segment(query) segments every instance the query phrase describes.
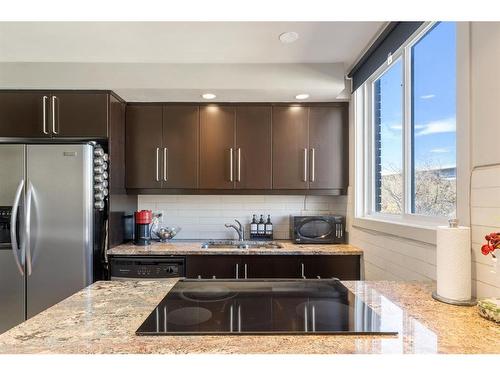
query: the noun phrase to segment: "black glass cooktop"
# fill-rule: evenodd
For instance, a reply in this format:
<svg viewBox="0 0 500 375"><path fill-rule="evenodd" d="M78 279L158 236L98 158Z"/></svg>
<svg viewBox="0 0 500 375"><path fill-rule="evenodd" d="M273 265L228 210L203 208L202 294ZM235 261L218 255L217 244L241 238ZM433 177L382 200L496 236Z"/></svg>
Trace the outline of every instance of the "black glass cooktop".
<svg viewBox="0 0 500 375"><path fill-rule="evenodd" d="M398 332L382 330L380 316L353 294L338 280L263 280L259 279L231 280L195 280L185 279L178 282L152 312L135 333L139 335L207 335L292 334L395 334Z"/></svg>

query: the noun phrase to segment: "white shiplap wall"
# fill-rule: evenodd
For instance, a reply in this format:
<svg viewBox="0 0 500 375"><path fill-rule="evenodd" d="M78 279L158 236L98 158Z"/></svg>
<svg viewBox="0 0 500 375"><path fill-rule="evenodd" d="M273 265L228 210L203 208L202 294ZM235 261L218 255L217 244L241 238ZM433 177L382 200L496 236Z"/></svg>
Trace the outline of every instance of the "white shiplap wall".
<svg viewBox="0 0 500 375"><path fill-rule="evenodd" d="M480 252L481 245L485 242L484 237L487 234L493 232L500 232L500 165L487 167L478 168L473 171L471 185L471 221L472 243L472 270L473 286L478 296L500 296L500 268L494 273L492 260L491 256L485 256ZM500 250L495 253L500 257Z"/></svg>
<svg viewBox="0 0 500 375"><path fill-rule="evenodd" d="M234 219L240 220L245 226L248 235L250 221L254 213L259 218L261 214L270 215L274 226L274 239L289 239L289 215L319 215L332 213L345 215L347 196L315 196L249 195L138 195L138 209L149 209L155 212L163 212L164 225L177 225L183 228L176 238L181 239L232 239L237 237L235 231L224 227L224 223L232 223Z"/></svg>
<svg viewBox="0 0 500 375"><path fill-rule="evenodd" d="M349 233L350 243L364 250L365 279L370 280L407 280L430 281L436 279L436 250L435 246L426 243L400 238L382 233L360 228L352 227Z"/></svg>

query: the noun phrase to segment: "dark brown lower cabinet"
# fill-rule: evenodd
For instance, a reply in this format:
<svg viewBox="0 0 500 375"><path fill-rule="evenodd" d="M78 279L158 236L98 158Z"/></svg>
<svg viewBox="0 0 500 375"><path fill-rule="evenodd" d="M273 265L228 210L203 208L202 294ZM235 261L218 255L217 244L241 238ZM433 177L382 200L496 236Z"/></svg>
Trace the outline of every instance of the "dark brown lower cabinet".
<svg viewBox="0 0 500 375"><path fill-rule="evenodd" d="M245 255L239 256L227 255L195 255L186 257L186 274L188 278L216 279L225 278L229 279L260 278L278 278L282 279L293 278L337 278L341 280L360 280L360 257L348 255L312 255L306 256L284 255Z"/></svg>
<svg viewBox="0 0 500 375"><path fill-rule="evenodd" d="M360 280L360 261L359 256L339 255L335 255L331 256L327 255L314 255L310 256L305 256L300 258L301 274L303 269L305 278L330 278L334 277L343 280Z"/></svg>
<svg viewBox="0 0 500 375"><path fill-rule="evenodd" d="M236 256L204 255L199 256L186 256L186 276L189 278L194 278L211 279L215 278L220 279L220 278L229 279L237 278L237 273L239 273L240 256Z"/></svg>
<svg viewBox="0 0 500 375"><path fill-rule="evenodd" d="M293 256L271 255L250 255L248 256L243 256L241 260L243 268L243 275L245 275L245 271L246 269L247 278L295 278L299 277L299 262L297 257Z"/></svg>

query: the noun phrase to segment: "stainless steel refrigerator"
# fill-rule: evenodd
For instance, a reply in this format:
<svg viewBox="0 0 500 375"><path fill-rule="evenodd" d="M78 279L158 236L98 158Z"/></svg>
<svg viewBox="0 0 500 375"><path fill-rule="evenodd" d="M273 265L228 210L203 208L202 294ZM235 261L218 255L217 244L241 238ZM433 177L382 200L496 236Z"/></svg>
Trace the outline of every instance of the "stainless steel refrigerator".
<svg viewBox="0 0 500 375"><path fill-rule="evenodd" d="M92 282L93 274L94 210L93 205L93 147L89 144L0 144L0 333L16 325L64 299Z"/></svg>

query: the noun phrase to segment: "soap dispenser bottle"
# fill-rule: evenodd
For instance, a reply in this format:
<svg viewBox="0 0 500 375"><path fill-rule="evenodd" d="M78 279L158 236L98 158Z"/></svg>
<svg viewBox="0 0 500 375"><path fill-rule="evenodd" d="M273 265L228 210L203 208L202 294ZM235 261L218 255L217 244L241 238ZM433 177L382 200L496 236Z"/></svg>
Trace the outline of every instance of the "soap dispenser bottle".
<svg viewBox="0 0 500 375"><path fill-rule="evenodd" d="M257 228L258 232L258 236L264 236L265 234L265 224L264 220L263 215L260 215L260 219Z"/></svg>
<svg viewBox="0 0 500 375"><path fill-rule="evenodd" d="M252 221L250 225L250 236L252 237L256 237L258 233L258 227L256 217L256 216L254 213L252 220Z"/></svg>
<svg viewBox="0 0 500 375"><path fill-rule="evenodd" d="M266 237L270 238L270 240L273 236L273 225L270 218L270 215L268 215L267 221L265 225L265 233Z"/></svg>

